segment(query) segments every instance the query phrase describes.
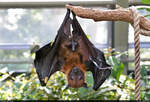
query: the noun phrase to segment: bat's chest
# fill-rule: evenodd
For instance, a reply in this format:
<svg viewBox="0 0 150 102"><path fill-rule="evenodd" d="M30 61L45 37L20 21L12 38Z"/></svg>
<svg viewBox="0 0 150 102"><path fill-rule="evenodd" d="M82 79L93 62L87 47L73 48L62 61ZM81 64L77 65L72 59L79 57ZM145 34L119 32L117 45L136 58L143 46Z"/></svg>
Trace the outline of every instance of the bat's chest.
<svg viewBox="0 0 150 102"><path fill-rule="evenodd" d="M63 65L61 71L65 73L69 73L72 69L72 68L76 66L77 67L81 70L85 71L86 70L85 66L83 62L84 62L82 56L82 54L80 52L78 47L77 46L73 52L71 48L71 46L70 48L67 40L65 43L60 46L60 50L61 50L59 53L59 57L60 55L63 62Z"/></svg>
<svg viewBox="0 0 150 102"><path fill-rule="evenodd" d="M61 55L61 59L62 59L64 64L77 64L82 63L82 57L81 59L82 55L79 53L78 48L78 47L74 50L76 51L72 51L70 47L67 46L70 46L66 44L62 44L60 47L61 52L60 50L59 55L60 57Z"/></svg>
<svg viewBox="0 0 150 102"><path fill-rule="evenodd" d="M81 68L81 70L86 70L85 67L85 66L82 60L82 57L79 53L75 52L68 51L64 53L64 62L63 69L62 67L63 72L69 71L75 66L79 66L77 67Z"/></svg>
<svg viewBox="0 0 150 102"><path fill-rule="evenodd" d="M82 64L82 62L81 55L75 52L69 52L71 53L66 53L64 57L64 60L65 64L69 64L67 65L72 64Z"/></svg>

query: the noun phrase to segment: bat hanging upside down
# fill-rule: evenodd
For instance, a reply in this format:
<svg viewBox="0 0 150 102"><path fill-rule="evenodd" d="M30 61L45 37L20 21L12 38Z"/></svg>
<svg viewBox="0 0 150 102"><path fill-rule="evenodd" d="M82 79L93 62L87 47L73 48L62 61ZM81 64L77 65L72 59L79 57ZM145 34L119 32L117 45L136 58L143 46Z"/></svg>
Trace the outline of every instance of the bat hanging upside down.
<svg viewBox="0 0 150 102"><path fill-rule="evenodd" d="M87 71L91 71L93 75L94 83L93 89L96 90L101 86L106 79L111 73L111 69L110 65L107 64L104 55L104 53L102 52L93 45L88 39L82 29L76 18L76 16L72 11L73 17L73 19L70 18L70 10L67 10L67 13L55 39L54 43L50 43L41 48L36 52L36 56L34 62L34 63L40 82L42 86L45 86L47 82L51 75L55 73L56 71L60 71L64 73L66 75L68 82L69 87L78 88L83 87L87 87L85 80L86 72ZM71 30L71 26L73 30L72 32Z"/></svg>

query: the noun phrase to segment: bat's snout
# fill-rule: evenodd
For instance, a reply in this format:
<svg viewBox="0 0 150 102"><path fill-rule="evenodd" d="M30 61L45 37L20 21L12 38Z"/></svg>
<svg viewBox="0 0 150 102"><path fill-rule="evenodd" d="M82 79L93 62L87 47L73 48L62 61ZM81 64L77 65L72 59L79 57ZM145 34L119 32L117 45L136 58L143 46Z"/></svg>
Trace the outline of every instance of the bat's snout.
<svg viewBox="0 0 150 102"><path fill-rule="evenodd" d="M68 82L71 87L78 88L83 86L84 84L84 74L78 67L74 67L71 71L68 78Z"/></svg>
<svg viewBox="0 0 150 102"><path fill-rule="evenodd" d="M73 80L82 80L84 76L82 71L77 67L74 67L70 73L70 79Z"/></svg>

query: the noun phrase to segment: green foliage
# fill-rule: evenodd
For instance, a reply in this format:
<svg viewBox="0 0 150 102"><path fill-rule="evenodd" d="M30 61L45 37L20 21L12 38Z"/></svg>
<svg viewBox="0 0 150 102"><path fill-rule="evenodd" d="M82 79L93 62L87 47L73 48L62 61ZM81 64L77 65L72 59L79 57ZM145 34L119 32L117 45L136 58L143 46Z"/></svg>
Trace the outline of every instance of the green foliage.
<svg viewBox="0 0 150 102"><path fill-rule="evenodd" d="M145 10L149 12L150 12L150 8L146 7L140 7L142 8L138 8L138 10ZM150 14L146 14L148 15L144 15L144 17L149 17L150 15Z"/></svg>
<svg viewBox="0 0 150 102"><path fill-rule="evenodd" d="M119 82L119 79L122 74L124 66L123 63L119 63L117 59L113 56L112 55L112 60L113 64L112 62L111 64L113 68L112 72L112 76Z"/></svg>
<svg viewBox="0 0 150 102"><path fill-rule="evenodd" d="M111 93L111 89L110 89L107 87L103 87L97 92L92 89L92 84L93 80L90 72L87 73L87 81L90 88L88 89L81 88L77 89L69 88L70 89L65 89L65 88L67 85L64 74L60 72L58 72L54 75L52 76L48 82L46 87L42 87L40 84L34 69L30 75L24 74L19 75L16 77L12 77L11 74L13 73L6 73L7 70L6 70L6 68L2 70L0 71L2 75L0 78L1 83L0 88L0 99L7 100L46 100L50 99L51 100L59 99L60 100L78 100L82 99L86 100L91 99L114 99L115 97L108 93Z"/></svg>
<svg viewBox="0 0 150 102"><path fill-rule="evenodd" d="M150 4L150 0L142 0L142 2L146 4Z"/></svg>
<svg viewBox="0 0 150 102"><path fill-rule="evenodd" d="M99 91L94 91L92 88L93 84L93 80L92 73L87 71L86 76L86 81L88 85L88 89L83 88L73 89L75 88L70 88L66 89L67 83L64 73L58 72L53 75L52 75L47 84L47 86L43 87L41 86L34 68L30 71L30 74L26 73L18 75L15 77L11 76L13 72L7 72L7 68L1 69L0 72L0 99L5 100L135 100L135 96L134 92L135 84L134 85L135 80L132 77L132 73L128 76L122 74L124 66L119 60L118 62L118 56L106 56L107 60L110 65L111 63L112 69L112 74L98 90ZM150 99L150 93L148 90L150 84L147 80L146 75L147 77L147 66L142 66L142 74L141 72L142 77L141 98L142 100L146 100Z"/></svg>
<svg viewBox="0 0 150 102"><path fill-rule="evenodd" d="M142 82L141 86L142 84L141 91L142 89L141 94L141 99L148 100L150 100L150 90L149 92L150 88L149 86L150 84L149 80L148 82L148 77L147 70L150 68L146 65L142 65L141 68L141 75L142 79L141 77L142 81L141 84Z"/></svg>

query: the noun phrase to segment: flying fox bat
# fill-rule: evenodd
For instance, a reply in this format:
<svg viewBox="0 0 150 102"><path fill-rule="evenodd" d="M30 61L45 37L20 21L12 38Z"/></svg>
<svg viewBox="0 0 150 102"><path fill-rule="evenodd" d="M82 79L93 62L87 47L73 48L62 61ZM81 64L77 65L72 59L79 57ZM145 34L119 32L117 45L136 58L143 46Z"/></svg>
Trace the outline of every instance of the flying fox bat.
<svg viewBox="0 0 150 102"><path fill-rule="evenodd" d="M34 62L34 63L40 82L42 86L45 86L47 82L51 75L55 73L56 71L60 71L64 73L65 74L67 78L68 84L70 87L77 88L87 86L85 82L86 71L91 71L93 76L94 82L93 89L96 90L101 86L106 79L111 73L111 68L109 64L107 64L104 55L104 53L98 49L89 41L81 27L76 18L76 16L72 11L73 17L73 19L70 18L70 10L68 9L65 17L63 22L58 31L58 33L53 43L50 43L41 48L37 51L36 52L36 56ZM73 31L70 30L72 25L72 27Z"/></svg>

